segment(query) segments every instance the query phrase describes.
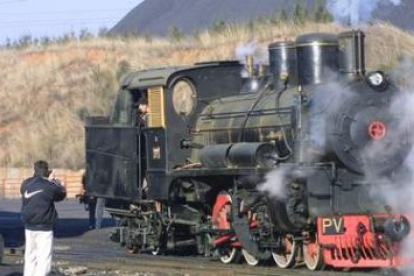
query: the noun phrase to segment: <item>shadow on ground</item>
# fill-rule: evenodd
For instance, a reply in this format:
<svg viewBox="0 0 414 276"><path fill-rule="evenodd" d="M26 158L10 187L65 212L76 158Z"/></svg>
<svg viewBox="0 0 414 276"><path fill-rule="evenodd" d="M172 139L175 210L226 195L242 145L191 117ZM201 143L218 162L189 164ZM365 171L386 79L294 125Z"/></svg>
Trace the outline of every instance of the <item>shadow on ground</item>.
<svg viewBox="0 0 414 276"><path fill-rule="evenodd" d="M20 212L11 212L5 211L7 212L0 211L0 233L3 237L6 247L18 247L24 244L24 228L22 223L20 219Z"/></svg>
<svg viewBox="0 0 414 276"><path fill-rule="evenodd" d="M58 238L63 238L74 237L82 235L86 232L90 231L88 219L64 218L58 220L57 226L55 229L55 237ZM114 226L115 224L112 219L108 218L104 218L106 219L103 219L101 228L105 228Z"/></svg>
<svg viewBox="0 0 414 276"><path fill-rule="evenodd" d="M57 212L58 210L59 218L55 230L55 238L66 238L80 236L91 230L89 228L88 216L83 207L75 200L70 199L56 204ZM3 199L0 203L0 233L3 237L5 241L5 246L10 248L19 247L24 245L24 227L20 217L20 200L7 200ZM111 227L115 225L115 224L108 214L105 214L102 224L102 228Z"/></svg>

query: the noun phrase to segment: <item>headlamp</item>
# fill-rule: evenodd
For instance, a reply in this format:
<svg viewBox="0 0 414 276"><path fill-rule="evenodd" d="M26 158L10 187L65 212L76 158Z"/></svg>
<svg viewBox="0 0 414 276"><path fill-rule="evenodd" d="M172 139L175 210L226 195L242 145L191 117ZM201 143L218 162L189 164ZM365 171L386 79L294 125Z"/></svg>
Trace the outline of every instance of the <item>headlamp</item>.
<svg viewBox="0 0 414 276"><path fill-rule="evenodd" d="M377 91L381 92L385 91L388 85L388 83L387 81L384 73L380 71L373 71L375 72L371 72L366 75L366 81L368 85Z"/></svg>

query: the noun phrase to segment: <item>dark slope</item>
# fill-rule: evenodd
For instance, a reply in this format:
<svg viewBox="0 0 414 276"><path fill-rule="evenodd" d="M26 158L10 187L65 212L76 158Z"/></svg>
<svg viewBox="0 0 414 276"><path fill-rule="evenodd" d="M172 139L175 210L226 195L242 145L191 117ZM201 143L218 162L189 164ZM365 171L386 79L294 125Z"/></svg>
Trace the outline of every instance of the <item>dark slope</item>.
<svg viewBox="0 0 414 276"><path fill-rule="evenodd" d="M193 31L209 27L215 22L223 21L230 22L241 22L267 15L271 15L275 13L279 13L282 8L286 10L291 10L296 1L276 0L146 0L131 11L117 24L112 28L111 32L117 34L132 32L145 33L153 34L163 36L167 35L172 28L177 27L185 33L192 33ZM307 0L308 6L312 8L315 0Z"/></svg>
<svg viewBox="0 0 414 276"><path fill-rule="evenodd" d="M111 29L111 34L119 34L136 32L142 34L149 34L162 36L166 35L175 27L187 34L194 32L194 31L210 27L215 22L225 21L228 22L245 22L263 16L268 16L274 14L279 14L283 8L290 14L296 1L290 0L146 0L130 12ZM374 13L374 21L379 20L388 21L402 28L410 30L414 29L414 0L402 0L401 5L397 6L383 4L378 6L377 10ZM312 11L316 0L307 0L308 9Z"/></svg>
<svg viewBox="0 0 414 276"><path fill-rule="evenodd" d="M400 6L389 6L385 7L380 5L374 13L374 18L377 20L387 21L403 29L408 30L414 30L414 0L402 0Z"/></svg>

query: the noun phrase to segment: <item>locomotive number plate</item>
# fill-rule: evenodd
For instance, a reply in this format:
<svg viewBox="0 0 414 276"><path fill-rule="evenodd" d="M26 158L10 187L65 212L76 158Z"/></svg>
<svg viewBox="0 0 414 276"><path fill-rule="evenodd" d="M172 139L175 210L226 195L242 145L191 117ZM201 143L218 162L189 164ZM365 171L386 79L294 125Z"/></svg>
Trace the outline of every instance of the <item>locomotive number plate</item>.
<svg viewBox="0 0 414 276"><path fill-rule="evenodd" d="M344 220L343 218L323 218L322 221L322 234L327 235L333 235L345 233Z"/></svg>

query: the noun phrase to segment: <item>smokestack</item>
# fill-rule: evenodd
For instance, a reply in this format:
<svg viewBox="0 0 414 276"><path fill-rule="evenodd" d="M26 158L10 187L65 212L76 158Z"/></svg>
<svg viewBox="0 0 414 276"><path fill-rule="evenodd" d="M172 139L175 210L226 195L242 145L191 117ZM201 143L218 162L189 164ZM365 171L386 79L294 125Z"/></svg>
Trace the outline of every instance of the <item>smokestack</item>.
<svg viewBox="0 0 414 276"><path fill-rule="evenodd" d="M350 0L350 25L354 27L359 25L359 21L360 5L360 0Z"/></svg>
<svg viewBox="0 0 414 276"><path fill-rule="evenodd" d="M272 74L273 78L273 83L275 87L279 87L279 85L297 85L298 80L297 65L297 51L296 44L291 41L284 41L270 44L268 48L270 73Z"/></svg>
<svg viewBox="0 0 414 276"><path fill-rule="evenodd" d="M365 35L362 31L358 30L354 30L346 32L338 34L339 46L339 70L342 76L350 80L364 77L365 73Z"/></svg>

